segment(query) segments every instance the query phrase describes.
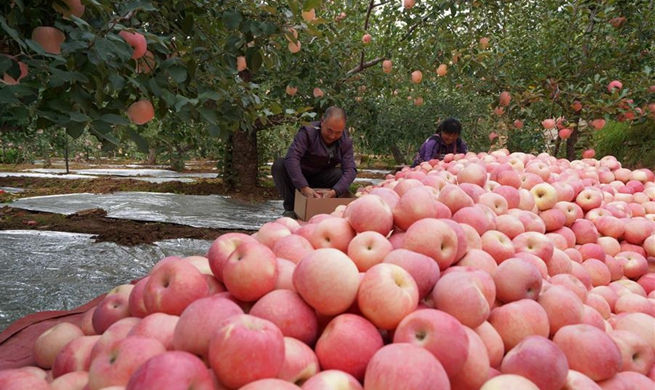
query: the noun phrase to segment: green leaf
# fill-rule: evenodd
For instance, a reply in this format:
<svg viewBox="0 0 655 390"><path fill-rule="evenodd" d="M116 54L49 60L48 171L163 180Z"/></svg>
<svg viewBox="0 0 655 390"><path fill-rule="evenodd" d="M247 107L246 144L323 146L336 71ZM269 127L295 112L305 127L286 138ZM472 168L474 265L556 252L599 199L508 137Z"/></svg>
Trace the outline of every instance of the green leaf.
<svg viewBox="0 0 655 390"><path fill-rule="evenodd" d="M0 16L0 25L5 32L18 43L21 47L25 47L23 42L19 35L18 31L10 27L3 16Z"/></svg>
<svg viewBox="0 0 655 390"><path fill-rule="evenodd" d="M121 10L121 14L124 15L128 14L128 13L136 10L153 11L157 11L157 8L152 5L150 1L144 0L133 0L126 4Z"/></svg>
<svg viewBox="0 0 655 390"><path fill-rule="evenodd" d="M83 113L75 112L71 112L70 114L69 112L69 117L72 121L76 122L80 122L80 123L84 122L88 122L90 118L85 114Z"/></svg>
<svg viewBox="0 0 655 390"><path fill-rule="evenodd" d="M11 88L7 87L0 89L0 103L15 104L16 104L20 103L19 99L12 93Z"/></svg>
<svg viewBox="0 0 655 390"><path fill-rule="evenodd" d="M256 72L261 66L263 61L263 57L259 49L254 48L250 48L246 53L246 59L248 66L252 72Z"/></svg>
<svg viewBox="0 0 655 390"><path fill-rule="evenodd" d="M148 81L148 85L154 96L159 97L161 97L162 93L162 90L158 84L156 79L153 78Z"/></svg>
<svg viewBox="0 0 655 390"><path fill-rule="evenodd" d="M173 79L176 83L180 84L186 81L187 77L187 71L184 67L180 66L174 66L168 69L169 73Z"/></svg>
<svg viewBox="0 0 655 390"><path fill-rule="evenodd" d="M149 149L149 145L146 139L145 139L137 132L132 128L128 128L127 133L132 140L133 141L134 141L136 145L138 150L143 153L148 153Z"/></svg>
<svg viewBox="0 0 655 390"><path fill-rule="evenodd" d="M129 125L130 121L126 118L122 116L115 114L105 114L100 117L101 122L102 121L110 124L117 125Z"/></svg>
<svg viewBox="0 0 655 390"><path fill-rule="evenodd" d="M188 13L182 22L181 28L184 33L188 35L191 34L194 24L194 16L192 13Z"/></svg>
<svg viewBox="0 0 655 390"><path fill-rule="evenodd" d="M223 24L225 25L226 29L231 30L237 30L243 19L241 13L237 10L227 10L223 13L222 20Z"/></svg>
<svg viewBox="0 0 655 390"><path fill-rule="evenodd" d="M213 91L209 90L211 91L205 91L199 94L197 99L201 102L203 102L207 100L219 100L221 96L218 91Z"/></svg>
<svg viewBox="0 0 655 390"><path fill-rule="evenodd" d="M96 120L91 122L90 126L95 132L98 136L100 139L100 137L104 138L104 134L110 133L113 131L113 127L109 124L105 122L98 120Z"/></svg>
<svg viewBox="0 0 655 390"><path fill-rule="evenodd" d="M322 4L322 0L305 0L303 7L303 11L308 11L311 9L315 9L320 8Z"/></svg>
<svg viewBox="0 0 655 390"><path fill-rule="evenodd" d="M75 139L81 137L84 132L86 125L85 123L76 123L72 122L66 126L66 131L68 135Z"/></svg>
<svg viewBox="0 0 655 390"><path fill-rule="evenodd" d="M210 109L206 107L201 107L197 109L199 110L198 111L203 118L209 123L215 125L217 122L218 118L215 110Z"/></svg>
<svg viewBox="0 0 655 390"><path fill-rule="evenodd" d="M219 127L217 125L213 124L209 124L207 128L210 135L210 136L214 137L218 137L220 135L221 131Z"/></svg>
<svg viewBox="0 0 655 390"><path fill-rule="evenodd" d="M125 86L125 79L121 76L119 74L115 73L111 72L108 77L113 89L116 91L121 91Z"/></svg>

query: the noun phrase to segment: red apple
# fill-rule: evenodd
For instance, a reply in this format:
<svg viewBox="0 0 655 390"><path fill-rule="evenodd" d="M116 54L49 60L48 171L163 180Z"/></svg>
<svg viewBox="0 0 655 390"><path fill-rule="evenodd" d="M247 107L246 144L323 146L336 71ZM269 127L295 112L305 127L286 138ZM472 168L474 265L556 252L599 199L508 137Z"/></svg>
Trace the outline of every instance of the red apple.
<svg viewBox="0 0 655 390"><path fill-rule="evenodd" d="M195 390L216 390L210 372L199 358L190 353L182 351L169 351L153 357L137 368L131 377L124 389L128 390L151 389L166 390L187 389L193 388Z"/></svg>

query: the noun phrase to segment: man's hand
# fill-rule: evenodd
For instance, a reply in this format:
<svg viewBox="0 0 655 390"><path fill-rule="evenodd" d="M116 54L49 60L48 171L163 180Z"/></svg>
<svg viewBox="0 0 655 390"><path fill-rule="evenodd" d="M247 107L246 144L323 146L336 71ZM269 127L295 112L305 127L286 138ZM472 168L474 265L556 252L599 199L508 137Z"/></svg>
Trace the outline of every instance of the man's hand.
<svg viewBox="0 0 655 390"><path fill-rule="evenodd" d="M300 189L300 191L301 193L308 198L320 198L322 197L320 193L309 187L304 187Z"/></svg>
<svg viewBox="0 0 655 390"><path fill-rule="evenodd" d="M321 191L323 199L324 198L333 198L337 197L337 194L335 190L331 189L329 189L331 190Z"/></svg>

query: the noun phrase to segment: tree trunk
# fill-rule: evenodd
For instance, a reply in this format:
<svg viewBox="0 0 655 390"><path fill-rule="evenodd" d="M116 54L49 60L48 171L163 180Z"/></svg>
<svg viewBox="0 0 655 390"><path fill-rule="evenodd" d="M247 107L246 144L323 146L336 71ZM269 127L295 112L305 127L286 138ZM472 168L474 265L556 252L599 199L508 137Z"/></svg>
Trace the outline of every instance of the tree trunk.
<svg viewBox="0 0 655 390"><path fill-rule="evenodd" d="M394 159L397 165L401 165L405 164L405 158L403 154L399 148L396 144L392 144L391 147L391 151Z"/></svg>
<svg viewBox="0 0 655 390"><path fill-rule="evenodd" d="M570 161L574 160L575 158L575 148L578 137L579 132L577 126L573 131L570 137L567 141L566 146L566 158Z"/></svg>
<svg viewBox="0 0 655 390"><path fill-rule="evenodd" d="M256 132L248 132L240 130L233 133L231 137L231 150L228 150L227 156L230 160L223 175L226 187L231 190L238 190L247 193L253 193L257 191L258 163L257 137Z"/></svg>
<svg viewBox="0 0 655 390"><path fill-rule="evenodd" d="M149 150L148 154L147 163L149 165L156 165L157 157L157 151L155 147L150 147Z"/></svg>

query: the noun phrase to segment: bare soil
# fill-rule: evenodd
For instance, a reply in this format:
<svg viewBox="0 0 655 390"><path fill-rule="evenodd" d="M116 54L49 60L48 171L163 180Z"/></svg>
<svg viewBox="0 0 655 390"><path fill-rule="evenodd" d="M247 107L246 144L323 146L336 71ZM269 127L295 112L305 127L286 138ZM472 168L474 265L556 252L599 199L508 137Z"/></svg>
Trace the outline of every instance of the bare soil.
<svg viewBox="0 0 655 390"><path fill-rule="evenodd" d="M97 242L114 242L126 246L152 243L165 239L186 238L212 240L225 233L233 232L254 233L249 231L194 227L171 223L144 222L110 218L106 218L106 211L101 209L84 210L68 216L53 213L30 211L11 207L10 202L18 198L61 194L82 193L109 193L121 191L130 191L172 193L194 195L225 195L248 202L261 202L281 198L274 187L260 187L256 193L244 193L237 191L226 191L220 179L203 179L190 183L179 182L151 183L139 180L120 178L70 179L19 177L0 177L0 187L22 188L23 192L16 194L0 192L0 203L9 203L9 206L0 207L0 230L45 230L92 234ZM23 169L27 167L14 167L14 171L18 169ZM9 170L4 165L0 170Z"/></svg>

